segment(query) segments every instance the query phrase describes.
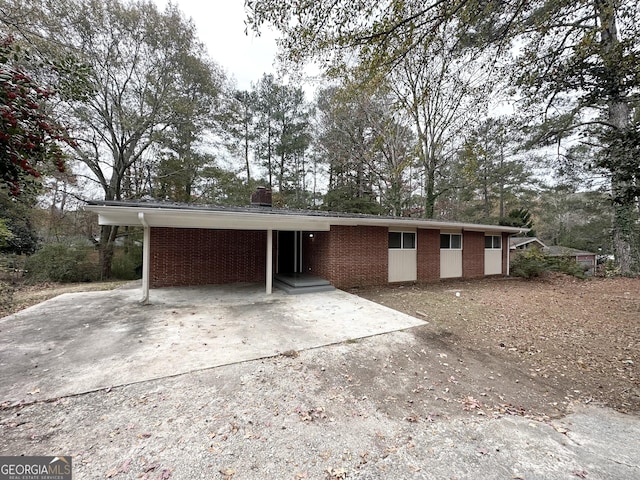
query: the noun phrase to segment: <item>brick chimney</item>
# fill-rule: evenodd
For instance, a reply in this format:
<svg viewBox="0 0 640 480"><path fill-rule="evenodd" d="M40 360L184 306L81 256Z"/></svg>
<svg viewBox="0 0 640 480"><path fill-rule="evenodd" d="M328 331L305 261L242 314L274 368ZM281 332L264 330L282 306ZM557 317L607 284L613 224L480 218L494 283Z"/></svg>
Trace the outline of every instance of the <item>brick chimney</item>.
<svg viewBox="0 0 640 480"><path fill-rule="evenodd" d="M272 207L272 190L265 187L258 187L255 192L251 196L251 206L268 207Z"/></svg>

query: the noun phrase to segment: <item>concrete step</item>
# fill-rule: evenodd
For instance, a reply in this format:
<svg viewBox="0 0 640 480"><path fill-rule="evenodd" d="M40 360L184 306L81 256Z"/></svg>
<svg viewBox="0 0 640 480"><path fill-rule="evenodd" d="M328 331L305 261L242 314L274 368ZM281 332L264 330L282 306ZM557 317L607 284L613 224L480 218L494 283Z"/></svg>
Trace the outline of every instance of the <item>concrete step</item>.
<svg viewBox="0 0 640 480"><path fill-rule="evenodd" d="M279 273L274 276L274 279L292 287L304 287L319 286L330 285L330 281L317 276L304 273Z"/></svg>
<svg viewBox="0 0 640 480"><path fill-rule="evenodd" d="M289 294L295 294L293 295L308 293L312 293L332 291L336 288L329 284L321 285L297 286L292 286L285 283L274 278L273 286Z"/></svg>

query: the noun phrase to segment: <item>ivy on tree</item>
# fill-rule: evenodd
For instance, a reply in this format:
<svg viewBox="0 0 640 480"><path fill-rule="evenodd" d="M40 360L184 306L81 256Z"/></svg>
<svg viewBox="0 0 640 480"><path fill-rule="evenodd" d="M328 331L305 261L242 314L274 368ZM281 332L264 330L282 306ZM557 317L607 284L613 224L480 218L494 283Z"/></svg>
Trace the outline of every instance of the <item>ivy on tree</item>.
<svg viewBox="0 0 640 480"><path fill-rule="evenodd" d="M0 181L8 188L11 195L19 195L25 184L31 179L40 177L43 168L47 164L53 165L60 172L64 171L64 155L60 144L72 143L63 128L44 111L44 103L54 95L54 91L38 84L20 65L20 48L12 37L0 38Z"/></svg>

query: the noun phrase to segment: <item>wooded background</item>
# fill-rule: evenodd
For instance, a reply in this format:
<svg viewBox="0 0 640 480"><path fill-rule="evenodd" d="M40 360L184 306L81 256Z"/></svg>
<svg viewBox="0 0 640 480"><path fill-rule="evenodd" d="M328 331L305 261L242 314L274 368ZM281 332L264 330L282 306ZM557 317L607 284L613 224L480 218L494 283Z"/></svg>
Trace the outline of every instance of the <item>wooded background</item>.
<svg viewBox="0 0 640 480"><path fill-rule="evenodd" d="M193 23L174 4L161 11L153 2L108 0L0 0L0 97L1 187L0 192L0 245L4 251L27 255L50 243L96 244L102 278L111 277L117 238L134 248L132 231L97 226L95 218L78 209L84 199L128 200L145 198L192 203L246 205L256 185L272 187L275 207L355 212L514 225L532 225L543 242L614 255L621 274L637 273L640 268L640 207L639 10L636 2L608 0L483 1L351 0L246 0L249 27L259 30L269 24L282 32L280 61L288 81L266 74L243 91L199 40ZM306 95L295 72L311 60L324 69L312 99Z"/></svg>

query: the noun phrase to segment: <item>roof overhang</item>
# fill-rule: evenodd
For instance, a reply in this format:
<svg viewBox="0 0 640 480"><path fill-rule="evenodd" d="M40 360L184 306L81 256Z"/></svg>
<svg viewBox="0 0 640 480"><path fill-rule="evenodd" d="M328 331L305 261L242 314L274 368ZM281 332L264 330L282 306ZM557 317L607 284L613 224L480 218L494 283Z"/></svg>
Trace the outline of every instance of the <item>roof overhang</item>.
<svg viewBox="0 0 640 480"><path fill-rule="evenodd" d="M236 212L205 210L184 210L172 208L148 208L117 206L102 206L90 205L85 208L98 214L98 224L103 225L126 226L141 226L140 212L149 227L197 228L206 229L261 230L303 230L326 231L330 230L330 224L327 219L321 218L284 215L266 215L256 212Z"/></svg>
<svg viewBox="0 0 640 480"><path fill-rule="evenodd" d="M531 237L529 238L523 239L514 243L510 245L510 249L515 249L518 247L526 245L530 243L537 243L543 248L547 248L547 245L545 244L536 237Z"/></svg>
<svg viewBox="0 0 640 480"><path fill-rule="evenodd" d="M111 204L94 202L86 205L84 209L97 213L99 225L128 226L140 226L144 223L151 227L251 230L283 230L328 231L332 225L359 226L378 226L392 228L406 227L455 231L473 231L498 234L496 233L520 234L529 230L516 227L440 221L401 217L388 217L369 215L353 216L336 214L334 216L325 212L321 215L281 212L275 209L250 211L246 210L238 211L234 210L153 206L144 206L137 204Z"/></svg>

